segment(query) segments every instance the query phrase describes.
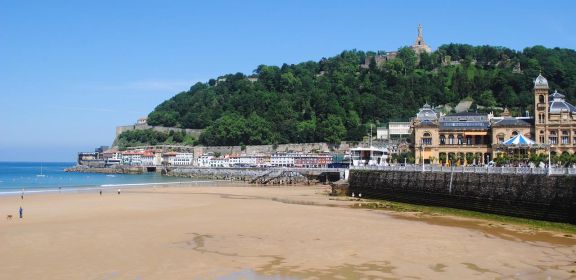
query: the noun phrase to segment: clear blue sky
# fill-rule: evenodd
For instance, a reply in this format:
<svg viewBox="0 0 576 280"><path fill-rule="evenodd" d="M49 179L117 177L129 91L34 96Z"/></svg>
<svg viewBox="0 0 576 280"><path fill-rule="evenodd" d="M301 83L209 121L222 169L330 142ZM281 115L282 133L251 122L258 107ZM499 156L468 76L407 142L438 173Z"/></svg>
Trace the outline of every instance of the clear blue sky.
<svg viewBox="0 0 576 280"><path fill-rule="evenodd" d="M111 144L116 125L133 124L139 116L145 116L159 103L194 84L223 74L239 72L250 73L260 64L277 65L307 61L335 55L346 49L371 50L395 50L414 41L418 23L423 23L425 40L434 49L439 45L452 42L479 45L498 45L520 50L528 46L539 45L576 49L576 4L572 1L307 1L30 1L0 0L0 161L75 161L76 151L88 151L97 146Z"/></svg>

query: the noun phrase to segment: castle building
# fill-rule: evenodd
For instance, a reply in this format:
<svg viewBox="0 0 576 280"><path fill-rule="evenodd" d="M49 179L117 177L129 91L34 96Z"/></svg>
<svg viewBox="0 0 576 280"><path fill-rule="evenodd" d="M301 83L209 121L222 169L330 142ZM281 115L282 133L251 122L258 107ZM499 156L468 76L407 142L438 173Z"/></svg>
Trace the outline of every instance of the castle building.
<svg viewBox="0 0 576 280"><path fill-rule="evenodd" d="M506 108L500 117L495 117L491 114L482 114L466 112L447 115L442 115L434 110L430 105L425 104L411 121L413 143L413 149L417 163L464 164L484 164L495 158L502 151L498 150L503 142L519 134L534 141L540 147L549 147L551 154L572 153L576 152L576 107L566 101L564 95L556 91L550 95L548 81L540 74L534 81L534 117L512 117Z"/></svg>
<svg viewBox="0 0 576 280"><path fill-rule="evenodd" d="M387 52L379 53L374 56L367 56L363 64L361 64L361 68L368 69L372 60L374 60L376 66L380 66L386 62L395 59L398 55L398 51L393 51L391 52ZM425 43L422 30L422 26L420 23L418 26L418 33L415 42L410 48L417 54L426 53L431 53L432 49Z"/></svg>

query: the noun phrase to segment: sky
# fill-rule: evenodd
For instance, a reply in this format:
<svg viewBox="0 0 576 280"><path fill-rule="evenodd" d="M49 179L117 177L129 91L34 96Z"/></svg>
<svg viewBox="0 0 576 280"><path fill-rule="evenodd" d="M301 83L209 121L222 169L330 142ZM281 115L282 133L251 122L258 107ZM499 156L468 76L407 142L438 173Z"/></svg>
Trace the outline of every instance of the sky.
<svg viewBox="0 0 576 280"><path fill-rule="evenodd" d="M413 43L416 37L418 24L422 23L425 41L434 49L443 44L454 43L503 46L518 50L535 45L576 49L576 18L573 14L576 9L576 1L302 1L145 1L28 1L0 0L0 161L74 161L78 151L90 151L101 145L110 145L114 138L116 126L132 124L152 111L158 104L193 85L229 73L242 72L249 75L259 64L274 65L291 64L333 56L344 50L394 50Z"/></svg>

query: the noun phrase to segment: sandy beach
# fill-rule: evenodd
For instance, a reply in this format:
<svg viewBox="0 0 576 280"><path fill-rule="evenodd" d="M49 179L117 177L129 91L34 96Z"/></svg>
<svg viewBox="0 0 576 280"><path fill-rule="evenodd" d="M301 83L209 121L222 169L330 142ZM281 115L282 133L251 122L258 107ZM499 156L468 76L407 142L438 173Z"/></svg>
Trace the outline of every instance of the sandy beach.
<svg viewBox="0 0 576 280"><path fill-rule="evenodd" d="M356 209L349 206L358 202L330 200L325 187L262 187L238 185L217 187L207 186L139 188L123 189L119 196L115 190L105 190L101 197L98 192L27 195L22 201L19 196L0 196L0 279L400 279L567 279L576 277L576 239L556 233L537 232L458 218L427 217L421 218L407 214L390 214L381 210ZM24 219L18 219L18 209L21 205L24 211ZM13 219L4 218L12 213Z"/></svg>

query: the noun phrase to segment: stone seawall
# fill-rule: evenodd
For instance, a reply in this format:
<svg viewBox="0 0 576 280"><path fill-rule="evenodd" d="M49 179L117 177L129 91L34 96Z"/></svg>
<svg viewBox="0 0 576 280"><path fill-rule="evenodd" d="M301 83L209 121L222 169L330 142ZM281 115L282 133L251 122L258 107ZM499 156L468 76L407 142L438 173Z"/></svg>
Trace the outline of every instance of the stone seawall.
<svg viewBox="0 0 576 280"><path fill-rule="evenodd" d="M64 172L74 172L91 173L114 174L140 174L145 173L145 168L139 167L126 167L118 166L120 167L102 168L93 167L79 166L74 166L76 167L66 168Z"/></svg>
<svg viewBox="0 0 576 280"><path fill-rule="evenodd" d="M265 168L206 168L184 167L179 167L171 170L164 175L168 176L183 177L200 179L223 180L228 180L239 181L256 184L284 185L303 184L309 184L312 182L308 178L296 172L291 172L267 169Z"/></svg>
<svg viewBox="0 0 576 280"><path fill-rule="evenodd" d="M466 209L490 213L550 221L576 223L576 176L549 176L533 174L518 175L514 174L445 173L441 172L380 171L376 170L351 170L349 181L349 193L362 193L362 197L371 198L377 198L410 203Z"/></svg>

